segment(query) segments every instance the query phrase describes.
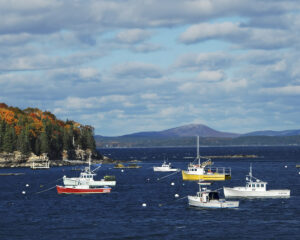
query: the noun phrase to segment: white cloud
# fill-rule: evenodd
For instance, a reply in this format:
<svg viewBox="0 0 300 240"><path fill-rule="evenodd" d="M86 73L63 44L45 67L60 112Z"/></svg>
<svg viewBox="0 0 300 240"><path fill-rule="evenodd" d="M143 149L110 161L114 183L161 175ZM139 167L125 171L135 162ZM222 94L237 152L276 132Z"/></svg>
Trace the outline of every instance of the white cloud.
<svg viewBox="0 0 300 240"><path fill-rule="evenodd" d="M278 87L262 88L260 91L260 93L265 94L277 96L275 95L285 95L287 96L300 95L300 85L296 85L294 86L288 86Z"/></svg>
<svg viewBox="0 0 300 240"><path fill-rule="evenodd" d="M222 52L212 52L210 53L192 53L184 54L177 59L173 65L174 70L181 69L187 70L189 71L210 70L214 70L223 69L228 67L232 64L233 58L230 54Z"/></svg>
<svg viewBox="0 0 300 240"><path fill-rule="evenodd" d="M197 43L212 39L217 40L222 40L236 45L243 48L265 49L284 48L289 47L297 43L296 39L293 33L289 29L259 28L243 26L237 23L227 22L223 22L221 23L203 23L191 26L184 32L179 36L179 41L186 44L190 44Z"/></svg>
<svg viewBox="0 0 300 240"><path fill-rule="evenodd" d="M148 39L151 35L151 34L149 31L141 29L130 29L128 30L119 32L116 37L117 40L124 43L134 44L142 42Z"/></svg>
<svg viewBox="0 0 300 240"><path fill-rule="evenodd" d="M213 82L221 80L224 76L224 73L222 71L218 70L219 71L204 71L200 72L197 76L197 79L201 81L211 81Z"/></svg>
<svg viewBox="0 0 300 240"><path fill-rule="evenodd" d="M159 96L155 93L144 93L146 94L142 94L139 96L143 99L148 100L155 100L159 98Z"/></svg>
<svg viewBox="0 0 300 240"><path fill-rule="evenodd" d="M232 37L233 35L237 35L246 34L246 29L244 33L242 32L243 30L237 25L239 24L229 22L225 22L223 23L217 23L213 24L207 23L203 23L191 26L185 32L180 35L179 40L182 42L187 44L194 43L209 39L217 38Z"/></svg>
<svg viewBox="0 0 300 240"><path fill-rule="evenodd" d="M99 74L97 69L89 67L87 68L80 68L79 71L80 77L85 78L92 78L98 75Z"/></svg>
<svg viewBox="0 0 300 240"><path fill-rule="evenodd" d="M141 78L148 78L146 77L153 78L158 78L162 76L162 70L158 67L156 65L152 64L137 62L128 62L113 67L112 71L114 75L115 75L119 77Z"/></svg>

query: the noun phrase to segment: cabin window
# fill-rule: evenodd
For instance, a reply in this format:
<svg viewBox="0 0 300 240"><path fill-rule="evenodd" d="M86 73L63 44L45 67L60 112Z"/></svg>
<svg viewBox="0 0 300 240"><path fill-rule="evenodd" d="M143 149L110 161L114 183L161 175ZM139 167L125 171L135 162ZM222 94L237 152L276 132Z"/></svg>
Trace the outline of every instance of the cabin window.
<svg viewBox="0 0 300 240"><path fill-rule="evenodd" d="M264 187L264 184L261 184L261 187Z"/></svg>
<svg viewBox="0 0 300 240"><path fill-rule="evenodd" d="M252 184L253 189L255 186L255 184Z"/></svg>
<svg viewBox="0 0 300 240"><path fill-rule="evenodd" d="M251 187L251 184L248 184L247 187Z"/></svg>
<svg viewBox="0 0 300 240"><path fill-rule="evenodd" d="M256 187L260 187L260 184L256 184Z"/></svg>

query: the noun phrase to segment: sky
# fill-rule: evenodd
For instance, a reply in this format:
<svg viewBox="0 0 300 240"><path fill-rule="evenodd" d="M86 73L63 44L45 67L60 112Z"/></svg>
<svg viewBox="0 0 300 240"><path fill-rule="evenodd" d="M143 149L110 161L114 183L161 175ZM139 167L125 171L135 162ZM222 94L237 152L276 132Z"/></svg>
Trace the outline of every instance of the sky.
<svg viewBox="0 0 300 240"><path fill-rule="evenodd" d="M300 129L300 8L299 1L291 0L105 0L0 0L0 102L23 109L30 107L37 107L44 111L50 111L62 120L70 119L95 128L95 134L106 136L116 136L143 131L158 131L193 123L203 124L220 131L243 133L259 130L277 130Z"/></svg>

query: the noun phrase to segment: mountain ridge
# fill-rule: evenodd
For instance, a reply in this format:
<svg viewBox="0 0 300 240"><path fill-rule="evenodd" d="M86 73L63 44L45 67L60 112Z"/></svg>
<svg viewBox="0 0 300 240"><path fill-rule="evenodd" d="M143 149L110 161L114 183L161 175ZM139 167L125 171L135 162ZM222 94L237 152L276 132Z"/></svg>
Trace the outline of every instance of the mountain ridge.
<svg viewBox="0 0 300 240"><path fill-rule="evenodd" d="M227 137L231 138L232 137L237 137L241 135L239 134L226 132L218 131L207 126L203 124L187 124L189 125L185 125L168 129L160 131L149 131L133 133L120 136L121 137L190 137L194 136L209 137Z"/></svg>
<svg viewBox="0 0 300 240"><path fill-rule="evenodd" d="M238 134L218 131L202 124L190 124L161 131L140 132L114 137L108 137L97 135L95 137L97 147L103 148L112 147L140 147L185 146L195 146L195 136L200 136L200 144L207 146L260 146L273 145L271 146L280 145L300 145L300 130L270 131L259 131L242 134Z"/></svg>
<svg viewBox="0 0 300 240"><path fill-rule="evenodd" d="M165 130L159 131L145 131L122 135L117 137L153 137L157 138L164 137L194 137L192 136L209 137L232 138L243 136L293 136L300 135L300 129L286 130L279 131L269 130L254 131L242 134L240 133L236 133L220 131L214 129L206 125L202 124L188 124L177 127L171 128ZM97 135L95 136L102 137L107 137L109 136Z"/></svg>

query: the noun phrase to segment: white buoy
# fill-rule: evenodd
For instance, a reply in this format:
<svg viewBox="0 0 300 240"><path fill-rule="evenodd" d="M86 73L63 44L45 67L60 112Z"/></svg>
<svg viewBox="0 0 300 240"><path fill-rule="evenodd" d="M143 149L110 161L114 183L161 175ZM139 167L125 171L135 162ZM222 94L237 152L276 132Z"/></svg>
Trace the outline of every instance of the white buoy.
<svg viewBox="0 0 300 240"><path fill-rule="evenodd" d="M122 172L124 172L123 168L121 171Z"/></svg>
<svg viewBox="0 0 300 240"><path fill-rule="evenodd" d="M300 172L299 173L300 175Z"/></svg>
<svg viewBox="0 0 300 240"><path fill-rule="evenodd" d="M287 165L285 165L285 168L287 168Z"/></svg>
<svg viewBox="0 0 300 240"><path fill-rule="evenodd" d="M26 187L29 187L29 184L26 184Z"/></svg>
<svg viewBox="0 0 300 240"><path fill-rule="evenodd" d="M148 205L145 203L143 203L142 206L145 207Z"/></svg>
<svg viewBox="0 0 300 240"><path fill-rule="evenodd" d="M173 195L177 198L179 197L179 194L177 194Z"/></svg>
<svg viewBox="0 0 300 240"><path fill-rule="evenodd" d="M24 191L22 191L22 194L26 194L26 192Z"/></svg>
<svg viewBox="0 0 300 240"><path fill-rule="evenodd" d="M170 184L173 186L176 184L173 182Z"/></svg>

